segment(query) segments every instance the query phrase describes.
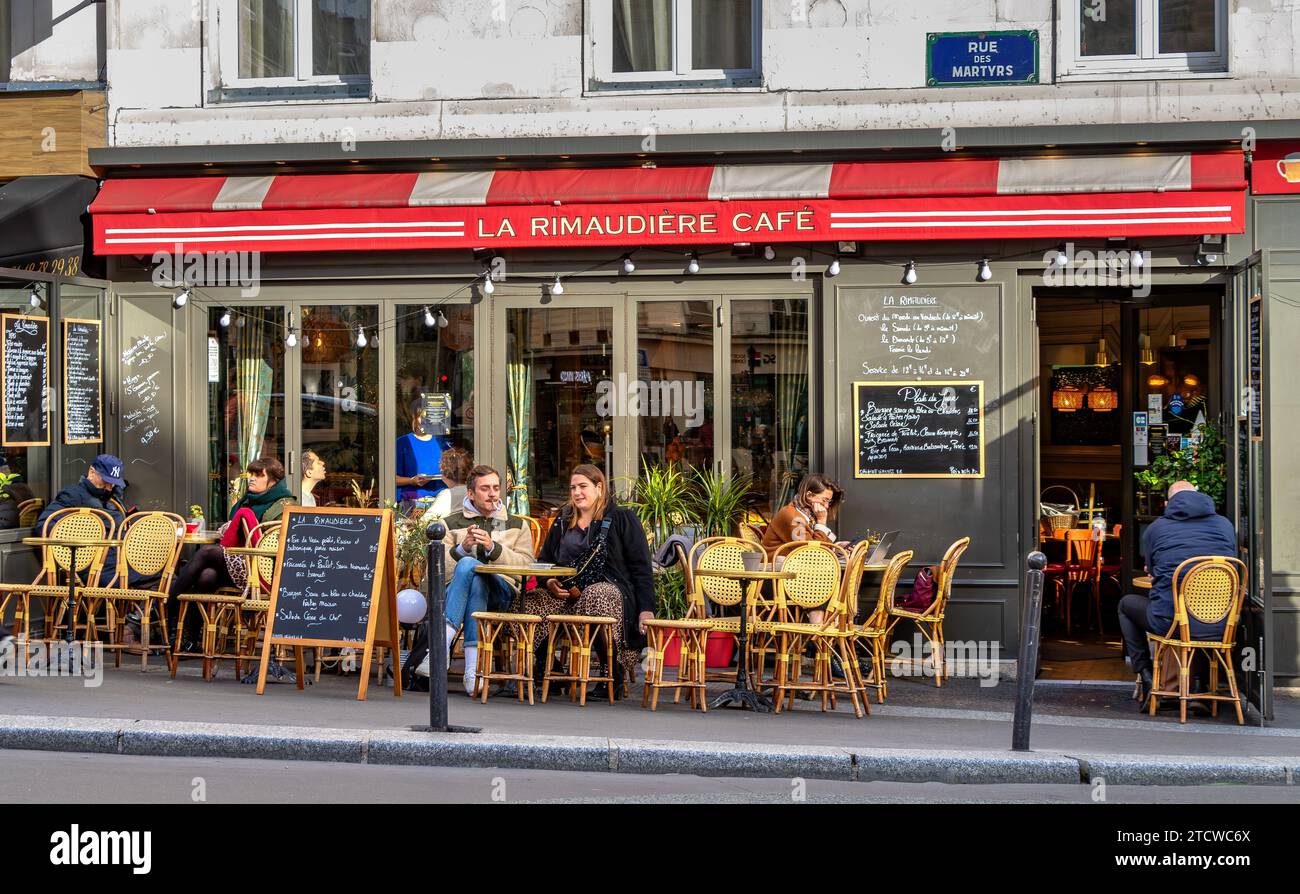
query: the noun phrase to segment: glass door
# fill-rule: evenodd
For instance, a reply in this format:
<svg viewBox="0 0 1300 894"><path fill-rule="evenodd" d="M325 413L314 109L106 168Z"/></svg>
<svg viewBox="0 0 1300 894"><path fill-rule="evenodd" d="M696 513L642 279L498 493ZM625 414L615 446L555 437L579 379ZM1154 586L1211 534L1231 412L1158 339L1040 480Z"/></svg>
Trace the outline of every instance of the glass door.
<svg viewBox="0 0 1300 894"><path fill-rule="evenodd" d="M640 299L636 306L636 366L634 375L624 374L616 384L619 397L638 419L636 437L637 475L643 465L650 467L674 466L688 476L692 469L714 469L716 457L724 455L715 441L714 406L717 377L715 340L719 303L717 296L690 300Z"/></svg>
<svg viewBox="0 0 1300 894"><path fill-rule="evenodd" d="M1257 253L1233 271L1232 294L1233 351L1224 351L1229 381L1236 381L1235 437L1226 438L1235 514L1233 519L1239 540L1240 556L1249 568L1248 590L1238 637L1239 649L1236 661L1242 691L1264 718L1272 718L1271 680L1268 670L1273 639L1270 564L1268 552L1269 510L1267 495L1268 442L1265 437L1268 409L1268 286L1266 253Z"/></svg>

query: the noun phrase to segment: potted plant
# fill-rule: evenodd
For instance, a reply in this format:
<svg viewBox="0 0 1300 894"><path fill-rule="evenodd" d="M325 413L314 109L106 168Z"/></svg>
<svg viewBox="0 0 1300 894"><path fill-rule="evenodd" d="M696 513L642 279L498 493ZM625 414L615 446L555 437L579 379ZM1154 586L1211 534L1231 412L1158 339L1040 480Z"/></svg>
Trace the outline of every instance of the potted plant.
<svg viewBox="0 0 1300 894"><path fill-rule="evenodd" d="M656 602L656 618L663 620L681 620L686 616L687 607L684 573L680 567L658 568L654 574L654 583ZM673 632L666 643L664 658L665 667L679 665L680 655L680 637Z"/></svg>
<svg viewBox="0 0 1300 894"><path fill-rule="evenodd" d="M1138 486L1139 505L1138 510L1139 514L1145 515L1150 513L1152 495L1160 488L1161 478L1149 469L1142 469L1134 473L1135 480Z"/></svg>
<svg viewBox="0 0 1300 894"><path fill-rule="evenodd" d="M1152 500L1151 515L1163 510L1156 503L1170 485L1180 480L1188 481L1213 500L1217 509L1222 510L1226 500L1226 465L1224 440L1217 427L1207 423L1199 426L1200 443L1156 457L1149 470L1134 472L1139 488L1146 487Z"/></svg>
<svg viewBox="0 0 1300 894"><path fill-rule="evenodd" d="M642 475L634 482L630 498L625 502L636 514L655 545L664 543L670 535L679 531L683 526L697 522L695 507L687 478L675 467L651 467L642 459Z"/></svg>
<svg viewBox="0 0 1300 894"><path fill-rule="evenodd" d="M751 479L744 475L728 477L711 469L694 469L693 474L693 511L701 526L700 537L735 536L740 522L746 515L745 501L751 490Z"/></svg>
<svg viewBox="0 0 1300 894"><path fill-rule="evenodd" d="M195 533L203 529L204 523L204 512L200 504L192 504L189 508L189 520L187 526L188 533Z"/></svg>

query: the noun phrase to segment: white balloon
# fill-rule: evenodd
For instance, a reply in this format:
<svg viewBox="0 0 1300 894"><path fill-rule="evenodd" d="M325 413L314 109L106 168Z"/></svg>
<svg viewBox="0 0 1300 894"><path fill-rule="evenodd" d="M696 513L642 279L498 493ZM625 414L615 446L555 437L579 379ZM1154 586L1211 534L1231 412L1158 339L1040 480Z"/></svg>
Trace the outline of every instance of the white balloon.
<svg viewBox="0 0 1300 894"><path fill-rule="evenodd" d="M396 597L397 603L397 613L399 622L403 624L414 624L422 621L426 615L427 603L425 596L418 589L408 588L398 592Z"/></svg>

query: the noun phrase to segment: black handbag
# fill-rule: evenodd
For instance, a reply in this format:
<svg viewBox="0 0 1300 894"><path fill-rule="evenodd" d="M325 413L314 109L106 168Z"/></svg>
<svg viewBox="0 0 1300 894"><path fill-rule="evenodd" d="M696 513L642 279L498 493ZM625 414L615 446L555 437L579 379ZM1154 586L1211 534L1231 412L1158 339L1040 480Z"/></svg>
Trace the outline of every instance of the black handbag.
<svg viewBox="0 0 1300 894"><path fill-rule="evenodd" d="M592 584L606 582L605 569L608 554L607 549L607 538L611 520L607 518L602 521L594 543L590 545L586 553L576 567L576 574L559 582L563 589L570 590L575 588L581 591Z"/></svg>

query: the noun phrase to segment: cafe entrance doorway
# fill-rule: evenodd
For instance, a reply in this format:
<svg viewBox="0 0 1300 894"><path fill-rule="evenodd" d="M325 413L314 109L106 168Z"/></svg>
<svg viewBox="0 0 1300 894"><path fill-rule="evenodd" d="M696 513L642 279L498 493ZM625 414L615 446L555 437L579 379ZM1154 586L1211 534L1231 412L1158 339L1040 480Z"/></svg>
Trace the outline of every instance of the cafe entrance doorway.
<svg viewBox="0 0 1300 894"><path fill-rule="evenodd" d="M1148 525L1163 512L1165 490L1176 479L1187 477L1202 444L1221 455L1222 337L1221 292L1157 287L1140 299L1125 289L1054 289L1036 295L1039 388L1037 437L1038 443L1039 545L1049 560L1044 602L1040 679L1128 682L1134 677L1125 663L1117 616L1118 599L1141 588L1133 581L1144 576L1140 541ZM1222 510L1228 492L1221 475L1207 488Z"/></svg>

